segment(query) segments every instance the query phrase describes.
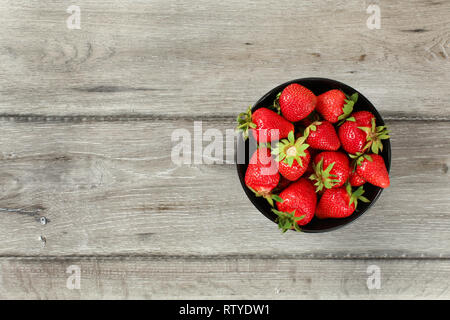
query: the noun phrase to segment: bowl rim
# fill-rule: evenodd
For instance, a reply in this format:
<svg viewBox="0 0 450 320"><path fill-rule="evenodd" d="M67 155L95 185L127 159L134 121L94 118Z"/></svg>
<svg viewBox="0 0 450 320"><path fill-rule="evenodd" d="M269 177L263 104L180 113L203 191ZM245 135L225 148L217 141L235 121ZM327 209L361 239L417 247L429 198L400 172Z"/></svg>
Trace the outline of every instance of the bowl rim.
<svg viewBox="0 0 450 320"><path fill-rule="evenodd" d="M370 100L363 95L359 91L348 85L339 81L332 79L320 77L307 77L305 78L299 78L285 82L277 86L270 90L260 98L256 102L251 108L252 112L260 108L259 104L276 91L278 93L287 86L294 83L302 84L299 82L312 81L323 81L332 82L337 86L341 88L345 87L351 89L353 93L358 93L358 95L364 97L373 109L372 113L381 123L378 125L385 125L384 119ZM256 197L247 187L245 183L245 173L241 174L240 165L237 160L237 155L240 142L245 144L246 149L249 143L249 139L243 141L242 135L238 134L236 143L234 160L240 182L243 189L249 199L256 208L267 218L276 224L276 215L263 209L256 201ZM308 229L306 225L301 227L301 233L322 233L336 230L348 225L356 220L371 208L379 198L384 189L384 188L377 187L378 189L375 195L371 201L363 211L353 213L345 223L339 224L328 228L320 229ZM384 148L383 153L386 152L387 161L385 163L388 173L390 172L391 160L391 148L390 139L383 140Z"/></svg>

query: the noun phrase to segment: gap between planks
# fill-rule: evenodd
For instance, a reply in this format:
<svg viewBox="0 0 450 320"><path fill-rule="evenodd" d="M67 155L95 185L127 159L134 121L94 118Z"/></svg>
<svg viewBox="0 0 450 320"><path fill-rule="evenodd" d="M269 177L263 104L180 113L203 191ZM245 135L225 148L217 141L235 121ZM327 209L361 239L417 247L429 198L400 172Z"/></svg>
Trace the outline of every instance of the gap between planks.
<svg viewBox="0 0 450 320"><path fill-rule="evenodd" d="M0 255L0 260L18 260L41 261L71 261L75 260L84 261L100 260L109 261L125 261L129 260L138 261L160 261L164 260L183 261L218 261L241 260L296 260L300 261L305 260L330 261L328 260L339 261L371 261L376 260L387 261L450 261L450 256L429 256L421 255L409 256L405 254L400 256L396 255L391 256L387 254L375 255L335 255L325 254L323 255L317 254L283 255L237 254L213 255L181 255L147 254L149 255L135 254L127 255L127 254L99 255L94 254L92 255L36 255Z"/></svg>
<svg viewBox="0 0 450 320"><path fill-rule="evenodd" d="M63 115L65 116L57 115L20 114L0 114L0 121L6 121L24 123L28 122L35 123L68 123L99 122L131 122L138 121L142 122L149 121L177 121L181 120L204 121L235 121L237 115L224 114L216 113L217 114L205 115L179 114L178 115L152 114L129 114L107 115ZM425 117L418 115L402 115L389 114L382 116L385 121L431 121L446 122L450 121L450 116L444 116L440 117L436 116L429 117Z"/></svg>

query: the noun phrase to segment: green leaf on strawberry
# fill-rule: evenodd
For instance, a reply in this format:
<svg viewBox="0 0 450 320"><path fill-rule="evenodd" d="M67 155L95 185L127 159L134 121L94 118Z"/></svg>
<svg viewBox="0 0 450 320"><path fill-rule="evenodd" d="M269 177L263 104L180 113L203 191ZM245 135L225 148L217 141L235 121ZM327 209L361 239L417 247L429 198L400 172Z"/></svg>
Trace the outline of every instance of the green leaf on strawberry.
<svg viewBox="0 0 450 320"><path fill-rule="evenodd" d="M356 153L355 155L349 154L349 157L353 160L351 165L353 169L352 171L354 172L356 171L356 167L361 164L366 158L368 161L372 161L372 157L370 155L363 153Z"/></svg>
<svg viewBox="0 0 450 320"><path fill-rule="evenodd" d="M376 126L376 121L374 117L371 122L371 128L365 127L357 127L367 133L367 144L363 147L363 151L371 149L372 153L378 154L378 152L383 150L383 144L381 140L390 139L389 132L386 126Z"/></svg>
<svg viewBox="0 0 450 320"><path fill-rule="evenodd" d="M350 96L346 95L347 99L343 100L345 101L345 103L342 109L343 113L337 119L342 121L337 125L341 125L349 116L353 111L354 106L356 103L358 99L358 93L355 93Z"/></svg>
<svg viewBox="0 0 450 320"><path fill-rule="evenodd" d="M284 233L288 230L294 229L295 230L301 232L301 229L298 224L298 221L302 220L305 216L305 215L298 217L295 216L295 210L291 212L285 212L274 209L272 209L272 213L273 212L278 216L276 221L277 221L279 229L281 229L282 233Z"/></svg>
<svg viewBox="0 0 450 320"><path fill-rule="evenodd" d="M251 190L256 196L257 197L262 197L266 199L271 206L272 207L274 207L274 201L281 203L283 202L283 199L278 195L270 193L264 194L258 192L252 188L247 185L247 188Z"/></svg>
<svg viewBox="0 0 450 320"><path fill-rule="evenodd" d="M346 185L346 190L350 197L349 204L350 207L353 202L356 210L358 202L359 199L361 201L367 203L371 202L365 197L363 195L365 191L364 192L363 186L361 186L356 190L353 192L352 193L352 188L349 182Z"/></svg>
<svg viewBox="0 0 450 320"><path fill-rule="evenodd" d="M331 163L326 169L323 169L323 158L321 158L319 162L315 165L314 163L313 166L314 173L310 175L309 179L315 181L314 185L316 186L316 193L324 189L322 188L330 189L340 181L337 179L332 179L336 177L336 175L330 173L334 166L335 162Z"/></svg>
<svg viewBox="0 0 450 320"><path fill-rule="evenodd" d="M274 100L273 104L268 108L274 111L278 114L280 115L281 113L281 109L279 101L280 95L281 97L281 92L279 92Z"/></svg>
<svg viewBox="0 0 450 320"><path fill-rule="evenodd" d="M308 137L311 131L315 131L317 130L317 126L321 125L323 123L320 121L316 121L312 123L304 130L303 135L304 140L306 140Z"/></svg>
<svg viewBox="0 0 450 320"><path fill-rule="evenodd" d="M357 102L359 95L358 97L358 93L353 93L348 99L354 102L355 103Z"/></svg>
<svg viewBox="0 0 450 320"><path fill-rule="evenodd" d="M269 142L261 142L257 144L257 148L264 148L271 149L271 143Z"/></svg>
<svg viewBox="0 0 450 320"><path fill-rule="evenodd" d="M236 128L236 131L242 131L243 137L245 141L248 137L249 128L253 128L254 129L257 127L255 123L252 122L252 115L251 106L249 106L248 110L245 112L241 113L237 116L237 120L238 124Z"/></svg>
<svg viewBox="0 0 450 320"><path fill-rule="evenodd" d="M283 140L279 141L276 147L272 149L272 154L278 157L275 159L279 162L282 161L291 167L296 160L301 167L302 163L301 157L307 156L305 150L310 146L304 143L305 139L303 136L295 140L294 130L288 133L288 138Z"/></svg>

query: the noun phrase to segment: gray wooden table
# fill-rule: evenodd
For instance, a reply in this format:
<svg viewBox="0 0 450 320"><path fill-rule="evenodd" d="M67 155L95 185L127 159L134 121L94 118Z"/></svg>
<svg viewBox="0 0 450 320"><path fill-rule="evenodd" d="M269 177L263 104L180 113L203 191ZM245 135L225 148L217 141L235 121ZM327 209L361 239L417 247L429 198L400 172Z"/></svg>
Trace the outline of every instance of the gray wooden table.
<svg viewBox="0 0 450 320"><path fill-rule="evenodd" d="M450 1L290 1L280 0L251 1L113 1L75 0L81 11L80 30L67 27L69 1L1 0L0 11L0 298L265 298L269 299L346 298L450 298L450 183L448 168L450 159ZM235 116L271 88L287 80L310 76L334 78L358 89L377 106L392 131L392 184L369 212L345 228L327 234L280 234L275 226L255 209L243 193L233 164L194 164L178 166L171 161L172 132L181 127L193 132L193 121L202 121L203 131L213 127L223 132L234 127ZM380 269L380 289L369 286L370 266ZM380 29L371 27L374 4L380 9Z"/></svg>

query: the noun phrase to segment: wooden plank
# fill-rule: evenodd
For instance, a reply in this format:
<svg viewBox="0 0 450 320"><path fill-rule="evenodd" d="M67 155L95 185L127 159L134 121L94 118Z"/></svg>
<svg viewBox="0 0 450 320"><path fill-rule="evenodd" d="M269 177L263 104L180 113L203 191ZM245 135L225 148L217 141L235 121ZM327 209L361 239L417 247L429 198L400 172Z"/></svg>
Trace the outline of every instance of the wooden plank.
<svg viewBox="0 0 450 320"><path fill-rule="evenodd" d="M246 299L250 297L255 299L450 299L450 262L446 260L334 260L217 258L164 258L160 259L146 258L137 258L119 259L113 257L89 259L78 258L68 259L53 258L31 259L0 259L0 299ZM68 289L67 284L69 277L74 275L73 271L67 273L68 267L80 269L80 289ZM367 278L373 274L373 270L368 267L376 265L380 272L380 289L375 289ZM74 288L72 280L69 280L69 288Z"/></svg>
<svg viewBox="0 0 450 320"><path fill-rule="evenodd" d="M450 122L392 121L388 123L392 132L393 159L391 168L392 186L385 191L374 207L356 222L340 230L324 234L280 234L275 225L258 212L246 197L239 183L234 165L223 164L175 165L170 160L171 149L175 144L170 141L173 130L181 128L193 130L193 123L188 120L166 121L130 121L69 123L55 121L36 123L2 121L0 140L0 168L1 186L0 201L2 228L0 235L0 256L43 255L111 255L115 254L162 255L276 255L317 258L328 257L450 257L449 180L448 166L450 155ZM232 119L203 121L203 131L213 127L223 132L232 126ZM38 221L44 215L50 222L44 226ZM39 240L41 236L46 238L46 246Z"/></svg>
<svg viewBox="0 0 450 320"><path fill-rule="evenodd" d="M448 91L450 80L449 46L450 34L448 30L450 1L432 2L419 0L379 3L381 11L381 30L370 30L366 25L368 4L360 1L332 1L298 2L287 0L269 0L257 3L234 0L226 1L199 0L194 3L162 0L148 1L141 0L126 4L116 0L98 1L88 0L76 1L81 9L81 30L68 30L66 24L68 3L55 0L40 1L2 0L0 15L0 106L2 114L43 115L196 115L212 114L235 115L279 83L300 77L321 76L343 81L364 93L386 117L395 118L448 119L450 114L450 98Z"/></svg>

